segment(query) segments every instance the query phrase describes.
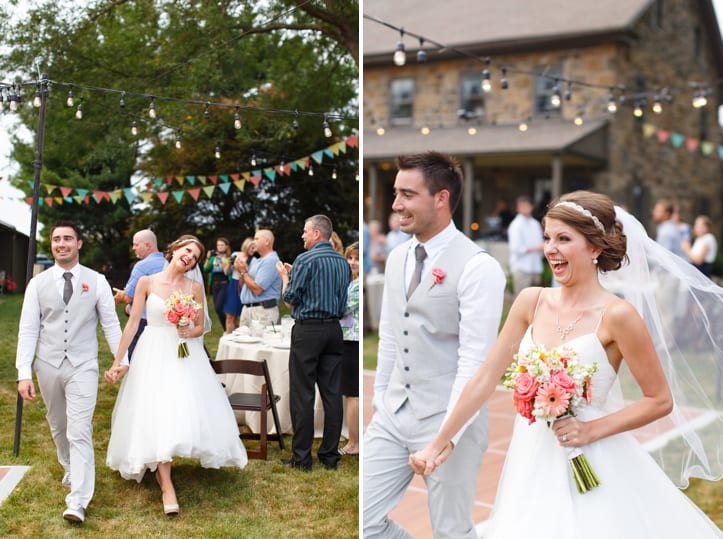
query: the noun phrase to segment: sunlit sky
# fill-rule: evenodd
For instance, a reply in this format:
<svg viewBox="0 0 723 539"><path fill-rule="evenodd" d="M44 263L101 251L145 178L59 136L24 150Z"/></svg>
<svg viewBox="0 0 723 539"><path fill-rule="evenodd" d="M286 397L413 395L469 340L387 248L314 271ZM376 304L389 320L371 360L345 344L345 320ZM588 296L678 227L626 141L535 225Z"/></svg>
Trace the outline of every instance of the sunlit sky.
<svg viewBox="0 0 723 539"><path fill-rule="evenodd" d="M12 225L20 232L28 234L30 230L30 207L24 202L20 201L18 197L23 196L21 192L8 184L7 178L16 172L16 167L9 158L11 150L8 133L17 129L9 115L2 115L0 119L0 179L0 221ZM719 28L723 28L723 0L712 0L717 14ZM719 112L719 121L723 126L723 106Z"/></svg>

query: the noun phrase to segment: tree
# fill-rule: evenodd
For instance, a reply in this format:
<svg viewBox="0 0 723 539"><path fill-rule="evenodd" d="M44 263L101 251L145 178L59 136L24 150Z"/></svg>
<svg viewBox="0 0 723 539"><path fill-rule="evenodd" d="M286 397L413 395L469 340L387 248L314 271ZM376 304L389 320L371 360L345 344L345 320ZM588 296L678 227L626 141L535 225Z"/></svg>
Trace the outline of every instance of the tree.
<svg viewBox="0 0 723 539"><path fill-rule="evenodd" d="M249 160L252 154L268 166L306 156L357 130L358 6L355 1L313 3L290 1L259 3L232 1L208 3L170 2L118 2L91 1L85 10L75 11L52 2L38 2L18 21L5 19L0 28L11 48L0 56L0 69L18 74L20 81L36 81L38 68L48 73L50 81L41 183L105 192L145 183L157 177L219 174L252 170ZM202 196L196 201L186 195L177 203L171 196L164 205L158 200L128 206L124 201L81 204L42 205L39 220L47 225L62 217L79 221L87 237L83 261L96 267L109 262L121 269L128 268L130 239L133 231L152 225L163 244L183 233L195 233L209 245L217 235L226 235L237 245L259 225L269 226L277 233L280 255L290 261L301 249L300 236L303 218L318 213L329 213L346 241L355 239L358 223L357 153L352 149L342 158L318 168L313 177L299 173L224 194L217 189L210 200ZM21 166L14 183L27 191L33 176L34 145L15 140L13 156ZM36 110L23 105L19 113L24 124L33 131L38 127ZM336 138L326 139L321 130L322 116L305 112L328 113ZM160 118L147 118L152 95ZM242 129L235 130L232 118L239 113ZM83 105L83 120L74 119L79 103ZM133 121L141 131L136 138L129 131ZM73 92L73 107L64 105L68 93ZM179 151L173 145L178 135L183 143ZM27 99L36 89L24 86ZM339 180L330 179L335 166ZM217 146L222 157L213 157Z"/></svg>

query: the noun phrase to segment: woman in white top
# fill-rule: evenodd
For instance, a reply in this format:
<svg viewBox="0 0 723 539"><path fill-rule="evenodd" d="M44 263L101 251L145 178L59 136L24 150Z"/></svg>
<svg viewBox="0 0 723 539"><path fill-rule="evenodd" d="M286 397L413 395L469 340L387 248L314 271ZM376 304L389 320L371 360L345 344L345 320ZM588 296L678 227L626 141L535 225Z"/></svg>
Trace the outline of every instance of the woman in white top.
<svg viewBox="0 0 723 539"><path fill-rule="evenodd" d="M699 215L695 220L693 230L696 239L691 246L690 239L684 239L682 243L683 252L687 255L692 264L698 268L701 272L710 278L711 270L711 266L715 259L717 254L717 242L715 237L712 233L712 223L710 218L705 215Z"/></svg>

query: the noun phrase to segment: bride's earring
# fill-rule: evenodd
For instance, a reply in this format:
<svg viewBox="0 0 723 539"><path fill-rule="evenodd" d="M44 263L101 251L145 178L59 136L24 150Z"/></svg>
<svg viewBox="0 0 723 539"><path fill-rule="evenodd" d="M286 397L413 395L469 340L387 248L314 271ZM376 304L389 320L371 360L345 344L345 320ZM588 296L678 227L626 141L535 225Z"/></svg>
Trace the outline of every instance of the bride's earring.
<svg viewBox="0 0 723 539"><path fill-rule="evenodd" d="M598 264L598 260L596 256L595 258L592 259L593 264L596 265Z"/></svg>

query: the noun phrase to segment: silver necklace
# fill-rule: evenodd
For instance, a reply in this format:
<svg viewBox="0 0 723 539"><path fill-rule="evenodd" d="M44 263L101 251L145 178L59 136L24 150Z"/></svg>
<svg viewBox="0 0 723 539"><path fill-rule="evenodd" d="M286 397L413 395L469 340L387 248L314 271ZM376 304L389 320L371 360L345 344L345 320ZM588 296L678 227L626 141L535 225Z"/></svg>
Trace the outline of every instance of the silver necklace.
<svg viewBox="0 0 723 539"><path fill-rule="evenodd" d="M569 324L564 328L561 328L559 320L559 315L556 311L556 328L560 336L561 341L564 341L569 334L573 331L576 325L582 317L581 313L574 321Z"/></svg>

